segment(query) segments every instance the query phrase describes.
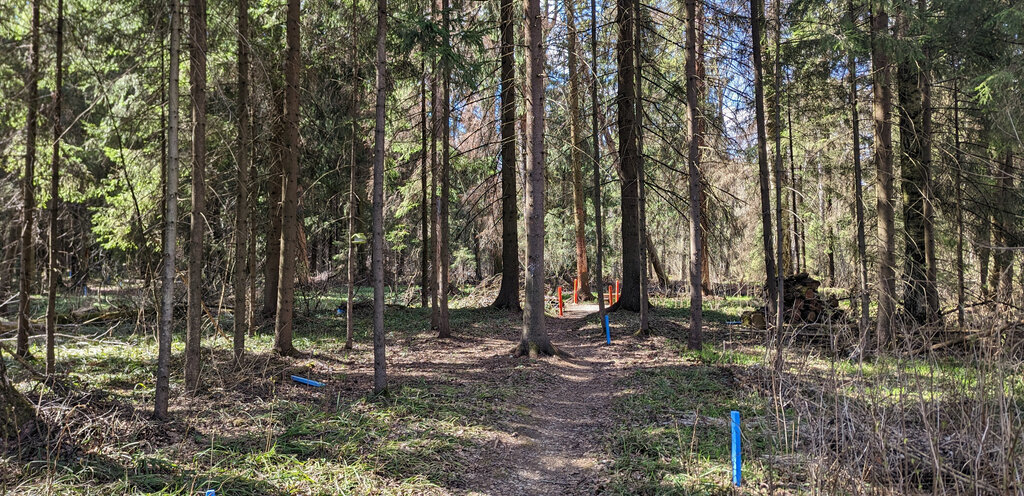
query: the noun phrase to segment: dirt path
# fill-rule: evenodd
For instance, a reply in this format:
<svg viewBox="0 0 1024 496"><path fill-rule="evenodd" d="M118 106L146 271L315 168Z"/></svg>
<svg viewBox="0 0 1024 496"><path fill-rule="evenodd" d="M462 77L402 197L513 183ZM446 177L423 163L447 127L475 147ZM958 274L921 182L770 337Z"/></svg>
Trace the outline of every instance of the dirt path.
<svg viewBox="0 0 1024 496"><path fill-rule="evenodd" d="M519 405L524 413L508 438L496 440L492 452L485 455L477 471L470 479L470 494L508 495L519 494L542 495L593 494L601 487L604 477L602 437L609 426L616 379L632 369L616 357L623 353L615 347L608 348L593 332L581 333L580 328L588 323L587 317L597 311L597 305L568 306L562 318L548 318L548 333L555 344L574 356L569 359L538 359L531 366L542 375L531 395L524 397Z"/></svg>

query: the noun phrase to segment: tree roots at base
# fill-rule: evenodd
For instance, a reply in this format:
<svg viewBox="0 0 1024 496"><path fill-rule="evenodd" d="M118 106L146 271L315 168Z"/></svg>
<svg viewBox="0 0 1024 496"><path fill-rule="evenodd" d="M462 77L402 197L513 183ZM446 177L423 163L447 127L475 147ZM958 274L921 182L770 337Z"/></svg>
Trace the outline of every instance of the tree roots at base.
<svg viewBox="0 0 1024 496"><path fill-rule="evenodd" d="M512 351L513 356L518 357L522 357L526 356L533 358L548 356L556 356L563 359L572 358L572 355L560 349L549 342L540 343L524 341L521 341Z"/></svg>

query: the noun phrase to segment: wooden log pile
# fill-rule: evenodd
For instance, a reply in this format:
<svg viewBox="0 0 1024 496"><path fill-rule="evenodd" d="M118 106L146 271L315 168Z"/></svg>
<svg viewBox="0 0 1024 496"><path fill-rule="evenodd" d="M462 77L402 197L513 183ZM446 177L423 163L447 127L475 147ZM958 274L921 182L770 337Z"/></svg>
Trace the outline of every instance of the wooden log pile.
<svg viewBox="0 0 1024 496"><path fill-rule="evenodd" d="M825 297L817 292L822 283L805 273L785 277L783 291L784 316L786 324L840 323L845 321L845 313L839 308L838 299L834 296ZM767 313L765 306L752 311L743 313L743 325L762 330L767 327L766 317Z"/></svg>

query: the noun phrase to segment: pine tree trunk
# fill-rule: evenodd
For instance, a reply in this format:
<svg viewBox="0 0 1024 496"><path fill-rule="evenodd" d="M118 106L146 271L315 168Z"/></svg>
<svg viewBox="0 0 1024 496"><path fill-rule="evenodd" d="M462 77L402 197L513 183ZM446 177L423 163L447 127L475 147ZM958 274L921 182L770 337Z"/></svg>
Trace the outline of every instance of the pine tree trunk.
<svg viewBox="0 0 1024 496"><path fill-rule="evenodd" d="M763 250L766 274L767 306L774 312L778 295L778 289L775 284L776 270L772 230L770 188L767 152L767 143L765 117L762 55L761 51L764 21L763 5L762 0L751 0L750 6L752 39L755 95L755 112L758 146L758 175L761 213L761 219Z"/></svg>
<svg viewBox="0 0 1024 496"><path fill-rule="evenodd" d="M582 173L583 149L584 144L580 136L581 117L579 98L579 74L577 46L578 30L576 23L576 12L575 0L566 0L566 21L568 40L567 52L568 50L569 95L570 155L574 221L577 277L579 282L579 299L588 300L593 298L590 288L590 281L586 245L586 219Z"/></svg>
<svg viewBox="0 0 1024 496"><path fill-rule="evenodd" d="M300 0L288 0L286 22L287 56L285 62L285 132L286 144L283 163L282 227L280 269L278 283L278 302L276 322L274 352L284 356L296 356L300 354L292 344L293 334L294 291L297 257L298 231L297 206L299 167L299 108L300 34L299 30Z"/></svg>
<svg viewBox="0 0 1024 496"><path fill-rule="evenodd" d="M603 214L601 194L600 145L600 140L598 120L599 104L598 98L597 53L597 26L598 22L596 6L596 0L591 0L590 7L591 27L590 31L591 65L591 113L592 151L593 195L595 226L596 262L596 279L598 311L599 322L604 323L605 311L603 272Z"/></svg>
<svg viewBox="0 0 1024 496"><path fill-rule="evenodd" d="M516 356L556 355L557 350L551 343L545 329L544 228L544 193L545 187L543 146L545 97L544 56L542 24L543 20L539 0L525 0L526 76L527 111L526 115L527 125L527 169L525 213L527 228L527 256L525 302L523 314L523 328L521 340L515 351Z"/></svg>
<svg viewBox="0 0 1024 496"><path fill-rule="evenodd" d="M638 173L639 161L637 138L635 75L635 40L634 33L635 23L632 0L616 0L616 23L619 28L619 37L617 41L618 85L617 106L618 152L622 175L620 190L622 219L621 226L622 275L621 299L608 309L614 311L620 308L640 312L641 273L644 268L640 261L639 202Z"/></svg>
<svg viewBox="0 0 1024 496"><path fill-rule="evenodd" d="M55 85L53 100L53 135L49 209L48 284L46 323L46 375L55 374L55 343L57 282L61 276L61 271L58 265L59 233L58 224L58 211L60 200L60 145L63 130L61 122L63 73L63 27L64 23L63 0L57 0L56 64Z"/></svg>
<svg viewBox="0 0 1024 496"><path fill-rule="evenodd" d="M441 166L440 174L441 182L439 213L439 234L438 238L439 262L438 266L439 278L438 338L449 338L451 334L449 316L449 280L450 258L449 235L450 235L449 218L450 186L451 179L450 160L451 156L450 139L451 100L450 95L451 68L449 62L444 62L442 66L443 78L443 89L441 123L442 143ZM450 50L451 44L449 33L450 27L450 12L448 0L442 0L442 24L444 28L444 46Z"/></svg>
<svg viewBox="0 0 1024 496"><path fill-rule="evenodd" d="M861 158L859 113L858 106L857 71L856 59L851 51L847 58L847 65L850 81L850 104L852 135L854 174L856 236L858 255L858 270L860 285L860 316L859 324L860 338L858 351L861 355L868 348L869 326L869 309L870 295L868 285L868 269L867 264L866 241L865 201L863 195L863 176ZM853 0L848 0L848 11L852 23L854 20Z"/></svg>
<svg viewBox="0 0 1024 496"><path fill-rule="evenodd" d="M957 307L958 327L963 330L965 322L965 295L964 260L963 248L964 242L964 222L962 204L962 198L963 153L961 147L959 99L959 74L953 78L953 99L954 151L955 173L954 186L955 190L957 241L955 269L957 276Z"/></svg>
<svg viewBox="0 0 1024 496"><path fill-rule="evenodd" d="M179 0L170 0L171 17L170 26L170 54L168 83L167 144L168 156L165 182L166 186L164 214L163 264L161 306L158 341L158 350L154 410L153 416L158 419L166 419L168 415L170 360L173 325L176 242L179 161L178 136L179 119L178 115L180 40L181 14Z"/></svg>
<svg viewBox="0 0 1024 496"><path fill-rule="evenodd" d="M420 71L421 75L420 88L420 133L421 137L420 156L421 167L420 172L421 201L420 210L421 237L420 270L421 294L421 307L426 308L428 305L430 292L429 285L429 267L430 241L429 232L427 176L428 159L427 142L427 122L426 103L427 99L426 86L426 73L425 60L421 60Z"/></svg>
<svg viewBox="0 0 1024 496"><path fill-rule="evenodd" d="M703 256L704 233L702 228L701 207L703 200L702 176L700 168L701 151L700 146L703 141L700 110L698 97L700 80L697 72L698 34L696 16L696 0L685 0L686 44L686 56L685 67L686 79L687 117L690 139L688 154L688 180L690 216L689 227L690 244L689 248L690 318L690 328L688 336L688 347L692 350L701 350L703 341L702 319L703 281L702 273L704 269Z"/></svg>
<svg viewBox="0 0 1024 496"><path fill-rule="evenodd" d="M35 272L34 261L35 248L33 238L35 199L33 180L35 173L37 124L38 116L38 104L37 100L39 72L40 0L32 0L32 19L30 53L29 51L30 64L26 92L26 102L27 110L26 125L25 166L22 186L23 200L20 245L21 263L19 277L19 298L18 327L16 339L16 354L23 357L29 356L28 337L31 328L30 315L31 309L31 282Z"/></svg>
<svg viewBox="0 0 1024 496"><path fill-rule="evenodd" d="M237 143L237 188L235 234L235 263L233 287L234 295L234 325L233 350L236 363L240 363L244 351L247 328L247 320L244 316L247 308L247 279L249 275L246 260L248 235L249 197L249 181L251 134L248 105L249 95L249 51L248 0L239 0L238 6L237 75L238 92L237 99L238 138Z"/></svg>
<svg viewBox="0 0 1024 496"><path fill-rule="evenodd" d="M184 382L187 391L195 391L199 385L203 294L202 274L204 266L203 253L205 228L206 190L205 174L206 158L206 90L207 68L207 10L206 0L191 0L190 25L190 88L192 103L192 158L192 208L190 216L190 230L187 293L188 300Z"/></svg>
<svg viewBox="0 0 1024 496"><path fill-rule="evenodd" d="M385 112L387 69L386 48L387 26L387 0L377 0L376 71L376 97L375 114L372 215L373 232L371 261L374 287L373 324L374 370L374 392L378 394L383 393L387 388L384 317L384 280L383 257L384 253L383 212L383 195L385 140Z"/></svg>
<svg viewBox="0 0 1024 496"><path fill-rule="evenodd" d="M635 120L637 155L637 190L638 194L637 211L638 243L640 267L640 286L639 295L640 309L639 313L640 331L645 332L649 330L649 309L647 296L649 287L647 245L645 241L647 237L646 216L646 182L643 148L643 114L643 73L642 30L642 0L634 0L633 5L634 35L635 75L636 79L634 89L636 93L635 101L636 107Z"/></svg>
<svg viewBox="0 0 1024 496"><path fill-rule="evenodd" d="M938 323L941 319L937 286L937 262L935 250L935 218L933 202L932 153L932 116L933 112L932 101L930 65L934 54L929 41L925 41L923 49L924 57L921 65L918 83L920 88L922 112L921 135L921 167L924 178L923 191L924 239L925 272L924 289L926 304L926 323ZM922 20L928 18L927 0L917 0Z"/></svg>
<svg viewBox="0 0 1024 496"><path fill-rule="evenodd" d="M925 324L928 320L927 298L925 288L927 278L925 254L925 193L927 178L923 158L922 133L923 114L919 62L904 55L897 63L897 75L899 104L897 111L899 119L901 187L904 223L904 276L903 307L916 324ZM905 40L911 35L906 13L900 12L897 17L896 26L898 36Z"/></svg>
<svg viewBox="0 0 1024 496"><path fill-rule="evenodd" d="M284 110L283 93L277 85L278 79L273 76L269 78L271 83L271 90L275 102L273 107L278 114L274 115L279 119L274 124L274 134L271 147L274 151L267 180L267 200L269 211L266 235L266 253L264 269L264 290L262 316L267 319L276 318L280 265L282 222L282 185L284 154L286 153L284 143Z"/></svg>
<svg viewBox="0 0 1024 496"><path fill-rule="evenodd" d="M520 272L517 224L518 216L516 182L516 129L515 52L514 5L513 0L500 0L500 69L501 87L500 91L501 107L501 176L502 198L502 274L499 292L492 307L521 311L519 296L519 280Z"/></svg>
<svg viewBox="0 0 1024 496"><path fill-rule="evenodd" d="M1013 151L1007 150L1002 160L997 160L995 197L997 206L992 215L992 224L993 268L990 274L990 281L991 293L997 302L1003 305L1002 308L1009 308L1012 291L1014 253L1013 249L1015 236L1014 215L1006 206L1018 204L1014 192L1013 169Z"/></svg>
<svg viewBox="0 0 1024 496"><path fill-rule="evenodd" d="M358 38L357 1L353 0L351 16L352 39L349 63L352 67L351 108L351 137L349 163L349 184L347 242L347 280L346 317L346 334L345 349L353 349L353 340L354 324L353 320L355 272L355 249L353 238L356 231L356 225L358 206L356 192L357 171L356 156L356 146L359 134L358 122L359 114L359 101L358 96L361 89L359 78L356 47Z"/></svg>
<svg viewBox="0 0 1024 496"><path fill-rule="evenodd" d="M876 192L878 223L878 237L880 241L878 284L879 297L877 327L878 348L884 348L891 344L893 337L893 319L896 301L895 280L895 231L893 201L893 174L892 151L890 65L887 49L888 45L883 38L887 35L889 17L881 5L874 4L871 22L871 43L873 74L874 152L876 169Z"/></svg>

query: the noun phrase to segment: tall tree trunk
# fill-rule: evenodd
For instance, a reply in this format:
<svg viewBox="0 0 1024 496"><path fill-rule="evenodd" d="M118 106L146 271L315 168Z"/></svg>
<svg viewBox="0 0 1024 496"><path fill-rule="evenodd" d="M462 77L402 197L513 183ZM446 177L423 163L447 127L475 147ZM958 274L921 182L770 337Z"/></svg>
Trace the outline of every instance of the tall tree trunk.
<svg viewBox="0 0 1024 496"><path fill-rule="evenodd" d="M962 196L963 154L961 146L959 100L959 75L955 75L953 81L953 98L954 150L955 172L954 186L955 190L957 239L956 267L957 281L957 308L958 328L963 329L965 321L965 292L963 248L964 242L964 224L962 204Z"/></svg>
<svg viewBox="0 0 1024 496"><path fill-rule="evenodd" d="M636 110L635 115L636 121L637 171L637 220L638 237L637 244L639 249L640 275L639 301L640 305L639 317L640 323L640 331L645 332L649 330L649 310L647 297L649 285L647 254L646 198L645 171L643 148L643 101L643 80L642 73L643 63L642 40L642 0L634 0L633 5L634 34L635 74L636 81L634 85Z"/></svg>
<svg viewBox="0 0 1024 496"><path fill-rule="evenodd" d="M1014 192L1013 169L1013 153L1008 149L1001 161L997 159L995 196L997 200L995 209L992 214L992 225L993 267L990 276L991 293L999 304L1008 305L1012 296L1013 250L1015 235L1014 222L1014 215L1008 206L1018 204Z"/></svg>
<svg viewBox="0 0 1024 496"><path fill-rule="evenodd" d="M871 45L873 73L874 158L876 167L876 192L878 223L878 235L880 242L879 254L877 339L879 348L887 347L893 341L893 318L896 300L895 281L895 232L893 203L893 175L892 152L890 64L888 53L888 45L883 38L887 36L888 16L883 6L876 2L873 6L871 25Z"/></svg>
<svg viewBox="0 0 1024 496"><path fill-rule="evenodd" d="M595 283L597 287L598 316L599 322L604 323L605 311L603 273L603 215L601 199L600 138L598 121L599 103L598 99L597 52L597 26L598 22L596 6L596 0L590 0L590 9L591 25L590 29L591 69L591 124L592 142L591 147L593 182L593 200L594 206L596 257L596 276Z"/></svg>
<svg viewBox="0 0 1024 496"><path fill-rule="evenodd" d="M448 295L449 291L450 252L449 241L450 232L449 223L450 179L450 160L451 156L450 139L451 100L450 95L451 68L449 63L445 61L442 65L443 79L443 109L441 117L442 148L440 178L441 182L439 213L439 235L438 239L439 259L439 292L438 337L443 338L449 337L451 333L449 315ZM442 20L444 36L444 46L451 51L449 0L442 0Z"/></svg>
<svg viewBox="0 0 1024 496"><path fill-rule="evenodd" d="M202 324L203 286L202 282L206 199L205 167L206 163L206 90L207 68L207 9L206 0L191 0L190 25L190 88L192 103L192 207L190 218L190 238L189 242L187 328L185 352L185 386L188 391L195 391L199 385L200 365L200 349L202 334Z"/></svg>
<svg viewBox="0 0 1024 496"><path fill-rule="evenodd" d="M862 356L868 345L869 306L870 298L868 286L868 276L865 229L865 203L863 195L863 176L861 158L859 113L858 106L857 71L856 60L851 50L847 57L847 69L849 74L850 96L850 105L853 151L855 208L856 236L858 255L858 269L860 285L860 314L859 323L860 339L857 353ZM853 0L848 0L848 11L852 25L856 25Z"/></svg>
<svg viewBox="0 0 1024 496"><path fill-rule="evenodd" d="M706 77L705 44L705 26L704 5L703 1L698 1L695 7L696 65L698 109L697 132L695 142L701 155L706 147L707 139L706 131L707 123L702 110L707 94ZM714 291L710 268L711 256L709 238L712 228L710 218L710 202L708 192L709 185L702 179L700 200L701 248L701 290L705 296L711 295Z"/></svg>
<svg viewBox="0 0 1024 496"><path fill-rule="evenodd" d="M637 141L635 74L635 40L634 33L635 23L632 0L616 0L616 22L619 28L619 37L617 41L618 85L617 103L618 152L622 175L620 191L622 219L621 226L622 276L621 299L608 309L614 311L620 308L640 312L641 273L644 269L640 260L638 172L639 160Z"/></svg>
<svg viewBox="0 0 1024 496"><path fill-rule="evenodd" d="M791 233L790 248L794 273L801 273L800 242L799 231L800 227L798 186L794 156L794 129L792 123L792 111L793 107L792 88L787 88L787 132L789 165ZM830 274L830 285L835 286L834 270ZM829 240L831 241L831 224Z"/></svg>
<svg viewBox="0 0 1024 496"><path fill-rule="evenodd" d="M249 49L248 0L239 0L238 6L237 75L238 92L237 99L238 136L237 143L237 187L235 237L235 265L233 286L234 294L234 325L233 348L235 361L239 364L244 352L247 320L244 316L247 308L247 279L249 275L246 261L248 234L249 198L249 181L251 134L248 104L249 96Z"/></svg>
<svg viewBox="0 0 1024 496"><path fill-rule="evenodd" d="M935 249L935 225L933 201L933 181L931 173L932 163L932 119L931 82L930 67L933 54L930 41L925 40L923 49L924 57L921 64L918 83L920 89L922 113L921 118L921 167L924 178L923 189L924 244L925 272L924 289L926 305L926 322L937 323L941 319L937 286L937 263ZM922 20L928 18L927 0L918 0L918 5Z"/></svg>
<svg viewBox="0 0 1024 496"><path fill-rule="evenodd" d="M55 86L53 97L53 136L49 209L48 288L46 323L46 375L55 374L55 342L57 282L62 275L58 264L59 231L58 226L58 211L60 200L60 145L63 130L61 121L63 73L63 27L64 23L63 0L57 0L56 63Z"/></svg>
<svg viewBox="0 0 1024 496"><path fill-rule="evenodd" d="M923 158L922 133L923 113L919 61L907 56L898 58L897 71L899 105L897 109L899 119L901 184L904 223L904 277L903 306L909 316L919 325L928 322L927 298L925 286L927 281L925 251L925 184L928 179ZM904 11L897 14L896 27L898 36L906 41L911 36L908 17Z"/></svg>
<svg viewBox="0 0 1024 496"><path fill-rule="evenodd" d="M427 147L427 122L426 103L427 99L426 86L426 73L425 60L421 60L420 71L421 75L420 88L420 133L421 137L420 158L421 163L420 174L421 198L420 212L421 234L421 258L420 262L421 296L421 307L427 308L429 299L429 258L430 246L428 208L427 171L428 164Z"/></svg>
<svg viewBox="0 0 1024 496"><path fill-rule="evenodd" d="M33 0L32 5L32 26L30 50L30 64L26 92L26 103L27 109L26 128L25 163L22 187L23 201L20 246L21 262L19 277L19 297L18 328L16 340L16 354L25 357L29 355L28 340L31 324L30 319L31 305L30 296L32 279L34 275L34 243L32 234L34 226L35 192L33 181L35 173L38 103L37 99L39 74L40 0Z"/></svg>
<svg viewBox="0 0 1024 496"><path fill-rule="evenodd" d="M356 194L357 169L356 158L356 144L358 140L359 98L360 84L357 57L358 22L357 17L358 0L352 0L351 24L352 34L350 57L350 64L352 68L351 109L351 137L349 163L349 180L347 242L347 287L346 310L346 339L344 349L353 349L353 340L354 324L353 320L355 273L355 249L353 237L356 231L357 210L358 202Z"/></svg>
<svg viewBox="0 0 1024 496"><path fill-rule="evenodd" d="M527 79L526 83L527 107L527 171L525 213L527 225L527 257L525 303L523 314L523 328L521 340L515 351L516 356L556 355L559 351L552 345L545 329L544 228L544 195L545 185L543 152L545 97L544 57L542 19L539 0L525 0L525 28Z"/></svg>
<svg viewBox="0 0 1024 496"><path fill-rule="evenodd" d="M385 138L385 115L387 68L386 50L387 28L387 0L377 0L376 71L376 96L375 113L372 216L373 229L372 244L372 266L374 289L373 320L374 374L374 393L379 394L387 390L384 317L384 285L383 252L384 248L383 217L383 197Z"/></svg>
<svg viewBox="0 0 1024 496"><path fill-rule="evenodd" d="M702 319L703 281L702 274L704 267L702 258L704 239L701 218L702 192L702 179L700 167L701 150L700 145L703 141L700 123L701 119L698 97L697 51L698 37L696 15L696 0L686 0L685 6L686 40L686 56L685 67L686 79L687 117L690 139L688 154L688 180L690 217L689 228L690 241L689 252L690 312L690 328L688 336L688 347L692 350L701 350L703 341Z"/></svg>
<svg viewBox="0 0 1024 496"><path fill-rule="evenodd" d="M433 263L430 282L431 288L431 329L438 329L440 319L439 296L439 268L441 264L440 250L438 249L439 235L438 231L439 221L438 217L439 213L437 189L438 164L437 155L437 139L439 123L439 106L437 76L437 57L432 55L431 66L431 122L430 165L431 169L430 176L431 240ZM431 0L431 19L436 21L436 0Z"/></svg>
<svg viewBox="0 0 1024 496"><path fill-rule="evenodd" d="M501 283L498 295L492 306L517 311L521 310L519 295L519 276L520 270L517 225L518 212L517 207L516 174L516 135L515 52L514 5L513 0L500 0L500 71L501 85L500 89L501 147L502 227L502 272Z"/></svg>
<svg viewBox="0 0 1024 496"><path fill-rule="evenodd" d="M772 230L770 188L765 121L764 94L762 56L761 52L764 21L763 0L751 0L750 6L755 95L755 112L758 146L758 174L760 198L763 251L766 274L767 304L771 312L775 311L778 292L775 282L776 270Z"/></svg>
<svg viewBox="0 0 1024 496"><path fill-rule="evenodd" d="M584 195L582 173L583 145L580 134L581 119L579 97L579 69L577 59L577 31L575 9L575 0L566 0L566 21L568 40L569 106L570 134L571 149L570 156L573 199L577 275L579 282L579 298L586 301L592 298L586 247L586 216L584 206Z"/></svg>
<svg viewBox="0 0 1024 496"><path fill-rule="evenodd" d="M781 81L782 77L781 54L781 0L774 0L773 7L775 22L774 40L775 52L773 85L774 89L774 119L776 123L774 136L775 144L774 164L776 209L775 213L776 223L776 259L781 262L784 258L785 249L784 236L783 197L784 180L781 136L782 127L781 116ZM776 352L774 365L777 372L781 372L783 363L782 348L782 332L784 321L784 273L781 269L777 271L776 287L777 297L775 320L776 331L774 336L776 343Z"/></svg>
<svg viewBox="0 0 1024 496"><path fill-rule="evenodd" d="M274 124L274 135L271 146L274 151L267 180L267 200L269 212L265 237L266 245L265 250L263 307L260 314L265 318L275 318L277 307L278 283L280 271L280 259L282 222L281 211L283 163L284 157L284 117L283 92L276 88L274 82L278 79L271 74L271 87L278 119Z"/></svg>
<svg viewBox="0 0 1024 496"><path fill-rule="evenodd" d="M274 352L284 356L296 356L300 354L292 345L293 331L294 291L297 256L298 232L297 206L299 169L299 74L301 69L300 60L300 0L288 0L286 22L287 57L285 61L285 128L286 146L284 152L282 191L282 227L280 269L278 284L278 304L275 331Z"/></svg>
<svg viewBox="0 0 1024 496"><path fill-rule="evenodd" d="M178 0L170 0L171 17L169 50L170 54L169 69L167 128L167 163L165 183L163 264L161 306L158 340L158 353L156 377L154 412L153 416L158 419L167 419L168 413L170 360L173 323L177 213L179 154L178 144L179 118L178 114L180 41L181 12Z"/></svg>

